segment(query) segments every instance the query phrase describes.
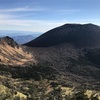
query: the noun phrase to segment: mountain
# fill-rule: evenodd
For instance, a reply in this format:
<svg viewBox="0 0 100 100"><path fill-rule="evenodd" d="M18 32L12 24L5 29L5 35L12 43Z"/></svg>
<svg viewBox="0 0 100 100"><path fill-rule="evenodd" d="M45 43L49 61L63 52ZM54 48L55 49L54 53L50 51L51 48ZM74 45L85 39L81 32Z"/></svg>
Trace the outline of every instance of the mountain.
<svg viewBox="0 0 100 100"><path fill-rule="evenodd" d="M10 30L0 30L0 36L1 38L7 36L11 37L12 38L19 44L24 44L34 39L40 35L41 33L40 32L36 32L24 31Z"/></svg>
<svg viewBox="0 0 100 100"><path fill-rule="evenodd" d="M32 55L27 53L28 52L24 51L23 47L18 45L13 39L8 36L1 38L0 39L0 66L3 65L10 65L14 66L19 65L23 65L27 63L25 62L30 62L32 59Z"/></svg>
<svg viewBox="0 0 100 100"><path fill-rule="evenodd" d="M100 41L100 27L96 25L90 24L80 25L82 24L66 24L64 25L56 28L49 31L38 37L34 40L23 45L18 45L14 40L9 37L1 38L0 47L0 64L1 62L0 69L0 74L3 71L9 72L12 76L14 78L31 78L35 80L47 79L56 81L60 84L64 86L79 87L83 86L86 88L90 89L99 90L100 92Z"/></svg>
<svg viewBox="0 0 100 100"><path fill-rule="evenodd" d="M29 35L17 36L12 36L13 39L19 44L24 44L34 39L40 35L41 34L32 34L34 35Z"/></svg>
<svg viewBox="0 0 100 100"><path fill-rule="evenodd" d="M48 77L48 72L49 74L50 72L49 77L54 78L55 76L57 80L65 82L67 85L76 84L84 84L85 86L97 89L100 85L100 26L99 26L92 24L65 24L65 25L58 27L49 31L45 33L33 40L23 45L29 46L26 48L26 52L27 50L33 54L37 62L37 66L40 66L38 71L37 69L37 71L40 75L44 77ZM41 72L40 70L41 68Z"/></svg>
<svg viewBox="0 0 100 100"><path fill-rule="evenodd" d="M97 47L99 46L100 48L100 26L95 25L91 24L65 24L65 25L58 27L47 32L43 34L37 38L25 44L25 45L33 47L48 47L53 46L59 44L66 43L71 44L77 47Z"/></svg>

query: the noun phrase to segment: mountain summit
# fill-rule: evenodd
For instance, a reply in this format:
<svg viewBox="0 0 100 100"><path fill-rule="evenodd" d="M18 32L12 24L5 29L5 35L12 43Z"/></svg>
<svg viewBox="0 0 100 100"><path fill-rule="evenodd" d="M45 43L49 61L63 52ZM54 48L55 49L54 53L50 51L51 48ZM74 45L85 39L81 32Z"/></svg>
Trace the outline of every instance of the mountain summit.
<svg viewBox="0 0 100 100"><path fill-rule="evenodd" d="M71 44L78 47L96 47L100 46L100 26L99 26L92 24L65 24L65 25L55 28L47 32L35 39L25 44L25 45L33 47L48 47L60 44L65 43Z"/></svg>

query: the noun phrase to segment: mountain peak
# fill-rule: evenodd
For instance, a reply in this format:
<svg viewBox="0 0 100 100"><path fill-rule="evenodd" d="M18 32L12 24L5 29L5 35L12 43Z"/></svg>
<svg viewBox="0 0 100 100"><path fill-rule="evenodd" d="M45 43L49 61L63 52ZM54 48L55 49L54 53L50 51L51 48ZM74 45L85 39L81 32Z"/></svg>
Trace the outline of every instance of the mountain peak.
<svg viewBox="0 0 100 100"><path fill-rule="evenodd" d="M5 45L10 45L12 47L18 47L18 44L11 38L12 37L6 36L2 38L0 38L0 44Z"/></svg>
<svg viewBox="0 0 100 100"><path fill-rule="evenodd" d="M91 23L83 24L77 24L73 23L75 24L65 24L59 27L81 27L84 26L82 27L91 26L97 26Z"/></svg>

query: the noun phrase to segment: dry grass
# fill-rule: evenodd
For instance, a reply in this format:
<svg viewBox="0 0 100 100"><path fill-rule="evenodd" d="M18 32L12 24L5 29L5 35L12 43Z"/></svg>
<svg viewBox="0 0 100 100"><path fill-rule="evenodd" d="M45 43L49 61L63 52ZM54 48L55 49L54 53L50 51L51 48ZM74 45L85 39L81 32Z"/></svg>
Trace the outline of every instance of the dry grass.
<svg viewBox="0 0 100 100"><path fill-rule="evenodd" d="M21 47L17 48L18 47L11 47L11 46L7 44L3 45L5 44L0 44L0 64L9 65L23 65L27 62L31 62L31 61L35 63L36 63L36 62L31 53L28 53L24 51Z"/></svg>
<svg viewBox="0 0 100 100"><path fill-rule="evenodd" d="M11 92L11 89L7 88L7 87L1 84L0 85L0 94L3 94L4 95L5 93L5 95L10 92ZM13 97L17 96L24 99L28 97L27 96L23 94L22 93L17 91L17 93L12 95L14 96ZM3 95L1 95L1 96L2 96ZM0 98L1 98L1 97L0 96ZM22 100L22 99L21 98L21 100Z"/></svg>

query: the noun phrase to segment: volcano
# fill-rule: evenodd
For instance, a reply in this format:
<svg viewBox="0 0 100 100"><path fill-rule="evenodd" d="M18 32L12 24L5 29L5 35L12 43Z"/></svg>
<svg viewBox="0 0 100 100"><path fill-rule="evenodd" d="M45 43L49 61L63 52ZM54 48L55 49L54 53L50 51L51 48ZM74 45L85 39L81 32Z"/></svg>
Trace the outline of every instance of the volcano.
<svg viewBox="0 0 100 100"><path fill-rule="evenodd" d="M66 24L62 26L55 28L43 34L37 38L25 44L27 46L29 46L30 47L26 49L31 51L30 52L33 54L34 54L35 58L37 61L38 65L47 68L47 67L52 68L56 70L55 72L58 72L60 76L58 77L64 76L69 80L73 81L73 79L75 83L79 83L82 84L88 82L86 83L92 84L90 83L94 84L94 79L99 82L100 82L100 26L92 24L88 23L90 24ZM56 75L58 75L57 73ZM100 86L100 83L99 84Z"/></svg>
<svg viewBox="0 0 100 100"><path fill-rule="evenodd" d="M71 44L77 47L100 47L100 26L99 26L92 24L65 24L65 25L55 28L43 34L37 38L25 44L26 45L32 47L48 47L60 44L65 43Z"/></svg>

